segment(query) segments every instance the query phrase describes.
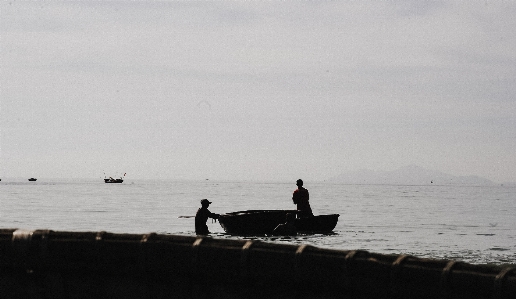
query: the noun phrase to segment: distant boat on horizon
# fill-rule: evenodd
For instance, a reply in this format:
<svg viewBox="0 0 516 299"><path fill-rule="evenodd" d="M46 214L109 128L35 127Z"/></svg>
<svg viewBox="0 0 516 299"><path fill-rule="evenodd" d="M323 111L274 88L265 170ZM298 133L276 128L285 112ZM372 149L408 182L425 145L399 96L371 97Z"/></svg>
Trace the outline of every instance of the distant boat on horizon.
<svg viewBox="0 0 516 299"><path fill-rule="evenodd" d="M122 178L118 179L115 179L111 177L109 178L104 179L105 183L122 183L123 181L123 179Z"/></svg>
<svg viewBox="0 0 516 299"><path fill-rule="evenodd" d="M104 179L105 183L123 183L123 181L124 181L122 177L118 179L114 179L113 177L109 177ZM126 173L124 173L123 177L125 177Z"/></svg>
<svg viewBox="0 0 516 299"><path fill-rule="evenodd" d="M28 181L37 181L37 179L35 178L29 178Z"/></svg>

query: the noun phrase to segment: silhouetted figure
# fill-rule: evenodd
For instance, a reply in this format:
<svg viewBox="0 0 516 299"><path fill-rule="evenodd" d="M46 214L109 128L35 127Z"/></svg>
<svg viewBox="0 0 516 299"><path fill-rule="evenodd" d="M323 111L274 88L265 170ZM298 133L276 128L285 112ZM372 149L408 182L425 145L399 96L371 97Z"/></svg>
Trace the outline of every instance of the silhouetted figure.
<svg viewBox="0 0 516 299"><path fill-rule="evenodd" d="M217 219L221 216L218 214L212 213L208 210L208 206L212 203L206 199L203 199L199 202L201 202L202 207L198 209L198 210L195 217L195 226L196 234L199 235L206 235L210 233L208 229L208 227L206 223L209 217L210 218Z"/></svg>
<svg viewBox="0 0 516 299"><path fill-rule="evenodd" d="M309 194L308 190L302 187L304 182L300 179L298 179L296 183L298 187L298 189L294 191L292 199L293 203L297 205L297 210L298 212L297 217L300 218L313 216L312 210L309 203Z"/></svg>
<svg viewBox="0 0 516 299"><path fill-rule="evenodd" d="M297 230L294 223L295 221L295 215L290 213L289 212L286 216L286 223L282 224L280 224L274 229L273 234L274 235L293 236L297 235Z"/></svg>

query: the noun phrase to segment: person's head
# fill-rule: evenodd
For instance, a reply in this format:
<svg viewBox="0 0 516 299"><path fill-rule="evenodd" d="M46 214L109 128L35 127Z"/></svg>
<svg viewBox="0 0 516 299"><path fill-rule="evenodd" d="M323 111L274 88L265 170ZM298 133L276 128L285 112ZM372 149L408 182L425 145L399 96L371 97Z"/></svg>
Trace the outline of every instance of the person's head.
<svg viewBox="0 0 516 299"><path fill-rule="evenodd" d="M207 200L209 199L202 199L200 202L203 207L208 207L211 203L211 202Z"/></svg>
<svg viewBox="0 0 516 299"><path fill-rule="evenodd" d="M299 178L296 182L296 184L298 187L302 187L303 185L303 181L300 179Z"/></svg>

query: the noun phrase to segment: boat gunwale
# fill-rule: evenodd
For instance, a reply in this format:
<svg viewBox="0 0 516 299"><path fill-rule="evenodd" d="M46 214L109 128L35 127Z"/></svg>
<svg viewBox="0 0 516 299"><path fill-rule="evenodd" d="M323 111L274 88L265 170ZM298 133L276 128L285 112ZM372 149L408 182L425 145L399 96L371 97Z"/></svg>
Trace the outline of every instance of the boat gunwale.
<svg viewBox="0 0 516 299"><path fill-rule="evenodd" d="M219 215L222 217L227 216L237 216L254 215L262 213L264 214L267 213L296 213L297 215L298 211L296 210L246 210L242 211L231 212L223 214Z"/></svg>

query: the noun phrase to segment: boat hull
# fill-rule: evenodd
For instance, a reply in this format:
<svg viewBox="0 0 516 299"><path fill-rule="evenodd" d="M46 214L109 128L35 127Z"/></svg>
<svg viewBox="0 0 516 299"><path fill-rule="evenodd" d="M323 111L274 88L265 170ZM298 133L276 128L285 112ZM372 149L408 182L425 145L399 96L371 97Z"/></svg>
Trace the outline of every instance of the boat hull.
<svg viewBox="0 0 516 299"><path fill-rule="evenodd" d="M104 179L105 183L123 183L123 179Z"/></svg>
<svg viewBox="0 0 516 299"><path fill-rule="evenodd" d="M330 214L328 215L320 215L311 217L301 218L295 220L295 225L298 232L327 233L333 231L338 221L339 214Z"/></svg>
<svg viewBox="0 0 516 299"><path fill-rule="evenodd" d="M226 233L238 235L262 235L271 234L276 226L280 224L285 223L286 215L290 213L294 213L298 212L294 210L249 210L224 214L219 218L219 222ZM304 218L295 219L295 225L298 232L307 233L329 233L333 231L338 221L339 214L333 214L331 215L322 215Z"/></svg>

